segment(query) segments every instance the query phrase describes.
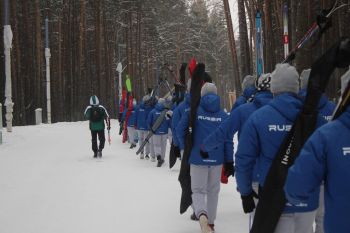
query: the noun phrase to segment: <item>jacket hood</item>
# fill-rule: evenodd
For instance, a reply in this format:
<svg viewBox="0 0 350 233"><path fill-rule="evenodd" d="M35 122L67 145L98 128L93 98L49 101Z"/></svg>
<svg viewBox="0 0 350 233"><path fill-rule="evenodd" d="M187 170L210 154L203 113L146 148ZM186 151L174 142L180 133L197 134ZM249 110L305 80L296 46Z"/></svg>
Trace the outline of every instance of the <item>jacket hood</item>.
<svg viewBox="0 0 350 233"><path fill-rule="evenodd" d="M348 106L345 111L341 114L339 118L338 118L340 122L342 122L350 131L350 106Z"/></svg>
<svg viewBox="0 0 350 233"><path fill-rule="evenodd" d="M273 96L271 92L269 91L263 91L261 92L257 92L257 93L254 98L253 103L259 108L269 103L273 98Z"/></svg>
<svg viewBox="0 0 350 233"><path fill-rule="evenodd" d="M190 93L186 93L185 95L185 99L186 103L190 104L191 98L191 97Z"/></svg>
<svg viewBox="0 0 350 233"><path fill-rule="evenodd" d="M220 98L218 95L214 94L208 94L204 96L203 96L200 101L200 105L205 111L214 113L219 111L220 109Z"/></svg>
<svg viewBox="0 0 350 233"><path fill-rule="evenodd" d="M162 111L164 109L164 105L160 103L157 103L155 107L157 109L155 110Z"/></svg>
<svg viewBox="0 0 350 233"><path fill-rule="evenodd" d="M298 98L295 94L291 93L285 93L278 95L268 104L272 107L282 115L290 121L294 121L295 120L295 116L299 113L302 108L303 104L302 100Z"/></svg>
<svg viewBox="0 0 350 233"><path fill-rule="evenodd" d="M328 103L329 102L327 97L323 94L320 99L318 107L319 109L323 109ZM298 95L302 98L303 102L305 99L307 94L307 90L305 89L301 89Z"/></svg>
<svg viewBox="0 0 350 233"><path fill-rule="evenodd" d="M248 86L245 90L244 88L243 95L246 99L248 99L256 92L256 88L253 86Z"/></svg>

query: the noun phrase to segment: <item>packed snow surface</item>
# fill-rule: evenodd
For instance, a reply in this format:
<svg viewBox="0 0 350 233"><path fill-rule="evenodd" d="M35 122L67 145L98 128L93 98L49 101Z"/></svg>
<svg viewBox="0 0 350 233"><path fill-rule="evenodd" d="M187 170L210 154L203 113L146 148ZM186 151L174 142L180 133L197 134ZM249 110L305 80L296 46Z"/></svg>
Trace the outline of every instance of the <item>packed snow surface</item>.
<svg viewBox="0 0 350 233"><path fill-rule="evenodd" d="M3 143L0 147L0 233L114 233L118 232L131 233L149 232L156 233L200 233L199 223L190 220L190 210L183 215L179 215L180 186L178 182L179 162L170 170L167 162L160 168L156 168L156 164L148 160L140 160L135 154L136 149L130 150L129 145L121 143L121 137L117 135L116 120L112 124L112 145L106 144L102 159L92 159L90 132L88 128L88 122L66 123L59 123L48 125L14 127L12 133L8 133L3 130ZM229 184L221 186L217 219L215 223L216 233L248 233L248 216L242 213L241 202L234 179L230 178Z"/></svg>

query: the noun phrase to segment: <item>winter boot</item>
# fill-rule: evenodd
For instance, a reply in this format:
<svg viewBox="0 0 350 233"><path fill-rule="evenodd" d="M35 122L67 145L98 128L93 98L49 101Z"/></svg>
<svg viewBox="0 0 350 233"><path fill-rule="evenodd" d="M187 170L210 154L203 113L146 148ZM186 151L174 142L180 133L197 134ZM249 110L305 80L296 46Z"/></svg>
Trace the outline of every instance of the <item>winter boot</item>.
<svg viewBox="0 0 350 233"><path fill-rule="evenodd" d="M129 148L129 149L133 149L133 144L131 144Z"/></svg>
<svg viewBox="0 0 350 233"><path fill-rule="evenodd" d="M98 155L97 152L94 152L94 154L93 158L97 158Z"/></svg>
<svg viewBox="0 0 350 233"><path fill-rule="evenodd" d="M205 214L201 214L199 217L199 222L201 229L202 233L213 233L213 232L210 227L208 223L208 219L206 215Z"/></svg>
<svg viewBox="0 0 350 233"><path fill-rule="evenodd" d="M97 155L100 159L102 156L102 150L100 150L97 152Z"/></svg>
<svg viewBox="0 0 350 233"><path fill-rule="evenodd" d="M144 159L144 153L141 153L140 155L140 159Z"/></svg>
<svg viewBox="0 0 350 233"><path fill-rule="evenodd" d="M215 232L215 228L213 227L216 225L212 224L208 224L211 229L213 233Z"/></svg>
<svg viewBox="0 0 350 233"><path fill-rule="evenodd" d="M159 154L157 157L158 164L157 162L157 167L161 167L164 162L164 161Z"/></svg>
<svg viewBox="0 0 350 233"><path fill-rule="evenodd" d="M153 162L157 161L156 160L154 155L151 155L151 161Z"/></svg>
<svg viewBox="0 0 350 233"><path fill-rule="evenodd" d="M198 221L199 220L195 214L194 211L193 213L190 217L190 219L194 221Z"/></svg>
<svg viewBox="0 0 350 233"><path fill-rule="evenodd" d="M145 156L146 161L147 160L151 157L147 154Z"/></svg>

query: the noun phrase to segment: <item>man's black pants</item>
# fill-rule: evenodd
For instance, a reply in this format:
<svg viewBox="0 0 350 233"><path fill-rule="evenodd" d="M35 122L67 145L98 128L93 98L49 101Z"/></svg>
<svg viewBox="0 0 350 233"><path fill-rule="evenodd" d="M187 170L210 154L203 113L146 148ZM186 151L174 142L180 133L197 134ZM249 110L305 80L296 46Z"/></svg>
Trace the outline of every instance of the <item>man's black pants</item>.
<svg viewBox="0 0 350 233"><path fill-rule="evenodd" d="M98 150L102 151L103 147L104 149L105 141L105 134L104 130L99 130L101 131L91 131L92 141L92 149L96 154ZM100 144L99 143L99 147L98 148L97 140L97 136L98 136Z"/></svg>

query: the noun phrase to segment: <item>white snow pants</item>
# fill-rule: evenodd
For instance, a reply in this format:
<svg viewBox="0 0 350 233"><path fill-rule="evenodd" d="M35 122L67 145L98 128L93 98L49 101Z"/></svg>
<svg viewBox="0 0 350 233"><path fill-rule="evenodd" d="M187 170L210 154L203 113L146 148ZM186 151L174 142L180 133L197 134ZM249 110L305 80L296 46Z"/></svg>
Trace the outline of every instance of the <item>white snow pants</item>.
<svg viewBox="0 0 350 233"><path fill-rule="evenodd" d="M154 151L156 156L160 155L162 160L164 160L166 151L167 138L167 134L163 134L165 135L153 135L153 137Z"/></svg>
<svg viewBox="0 0 350 233"><path fill-rule="evenodd" d="M208 218L208 223L213 225L216 218L218 202L218 197L220 189L220 181L221 175L222 165L214 166L208 166L190 165L191 184L192 194L192 198L194 210L198 219L201 214L206 214Z"/></svg>
<svg viewBox="0 0 350 233"><path fill-rule="evenodd" d="M136 145L136 134L137 132L135 128L133 127L127 127L128 134L129 140L130 143Z"/></svg>
<svg viewBox="0 0 350 233"><path fill-rule="evenodd" d="M149 131L142 130L138 130L139 144L141 146L146 138L149 132ZM142 149L142 153L146 153L144 154L148 155L150 154L150 143L146 143L146 144L143 150Z"/></svg>
<svg viewBox="0 0 350 233"><path fill-rule="evenodd" d="M167 137L169 141L170 146L172 143L172 132L170 128L168 130L168 137Z"/></svg>
<svg viewBox="0 0 350 233"><path fill-rule="evenodd" d="M313 223L315 219L316 211L315 209L315 211L299 213L282 214L280 218L274 233L305 233L312 232L313 228Z"/></svg>
<svg viewBox="0 0 350 233"><path fill-rule="evenodd" d="M253 212L252 211L249 215L250 220L249 218L249 223L250 227L252 226L255 214L255 210L257 209L254 209ZM259 183L257 182L253 182L252 185L253 190L258 194L259 188ZM258 199L254 198L255 203L256 207L258 203Z"/></svg>
<svg viewBox="0 0 350 233"><path fill-rule="evenodd" d="M325 211L324 206L324 185L321 185L320 190L319 203L319 207L316 212L316 217L315 222L316 224L315 233L324 233L324 215Z"/></svg>

